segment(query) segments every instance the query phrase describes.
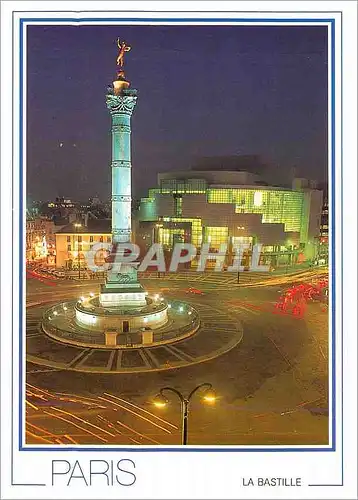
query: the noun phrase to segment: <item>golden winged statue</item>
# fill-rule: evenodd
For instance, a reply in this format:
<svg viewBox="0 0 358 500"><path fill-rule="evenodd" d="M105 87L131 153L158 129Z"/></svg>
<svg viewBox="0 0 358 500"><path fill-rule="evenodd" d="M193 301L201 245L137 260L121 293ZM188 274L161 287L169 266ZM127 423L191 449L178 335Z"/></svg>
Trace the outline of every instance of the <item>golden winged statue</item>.
<svg viewBox="0 0 358 500"><path fill-rule="evenodd" d="M124 56L125 52L129 52L131 49L132 48L123 41L121 43L118 37L117 41L117 45L119 49L119 53L117 59L117 66L123 67L124 63Z"/></svg>

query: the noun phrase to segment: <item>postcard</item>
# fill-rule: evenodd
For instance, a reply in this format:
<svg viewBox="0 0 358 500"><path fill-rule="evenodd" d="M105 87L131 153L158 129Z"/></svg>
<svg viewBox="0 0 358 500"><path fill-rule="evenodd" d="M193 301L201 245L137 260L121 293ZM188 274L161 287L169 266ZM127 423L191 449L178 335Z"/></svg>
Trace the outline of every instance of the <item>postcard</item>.
<svg viewBox="0 0 358 500"><path fill-rule="evenodd" d="M356 381L355 290L356 248L352 249L356 195L356 49L351 46L357 31L355 2L222 2L151 2L13 2L2 3L2 186L3 254L2 279L2 498L356 498Z"/></svg>

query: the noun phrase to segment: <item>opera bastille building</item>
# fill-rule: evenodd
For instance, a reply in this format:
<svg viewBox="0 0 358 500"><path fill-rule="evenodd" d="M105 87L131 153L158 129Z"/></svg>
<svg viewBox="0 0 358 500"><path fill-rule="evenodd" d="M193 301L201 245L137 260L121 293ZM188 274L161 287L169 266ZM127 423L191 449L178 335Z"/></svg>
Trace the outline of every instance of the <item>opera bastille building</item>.
<svg viewBox="0 0 358 500"><path fill-rule="evenodd" d="M233 246L261 244L261 263L275 265L296 263L298 259L309 260L315 257L319 243L320 223L322 204L322 192L306 179L294 178L291 187L269 185L261 179L260 175L254 173L256 157L239 156L226 158L213 158L192 170L163 173L158 174L158 187L149 190L148 197L141 199L137 220L136 240L148 246L155 241L163 244L166 249L170 250L176 242L191 243L198 247L207 242L213 250L218 250L221 244L225 243Z"/></svg>

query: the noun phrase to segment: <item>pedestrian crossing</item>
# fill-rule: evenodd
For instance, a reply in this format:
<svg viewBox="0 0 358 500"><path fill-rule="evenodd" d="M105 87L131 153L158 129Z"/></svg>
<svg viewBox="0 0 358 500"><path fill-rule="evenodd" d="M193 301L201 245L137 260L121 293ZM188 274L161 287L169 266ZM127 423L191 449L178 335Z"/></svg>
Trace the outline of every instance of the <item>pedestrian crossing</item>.
<svg viewBox="0 0 358 500"><path fill-rule="evenodd" d="M173 273L161 273L160 279L166 281L175 281L188 282L188 284L194 283L215 284L216 286L239 285L261 281L268 279L272 277L271 273L249 272L240 272L238 278L238 273L232 273L224 271L220 272L204 273L191 271L193 272ZM139 275L139 278L144 280L149 279L158 279L158 273L152 272Z"/></svg>

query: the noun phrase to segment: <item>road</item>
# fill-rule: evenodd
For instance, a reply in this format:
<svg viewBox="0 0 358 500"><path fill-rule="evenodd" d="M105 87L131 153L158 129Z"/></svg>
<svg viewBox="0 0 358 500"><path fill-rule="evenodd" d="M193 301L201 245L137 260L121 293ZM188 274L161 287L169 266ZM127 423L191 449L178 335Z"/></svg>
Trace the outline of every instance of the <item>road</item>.
<svg viewBox="0 0 358 500"><path fill-rule="evenodd" d="M187 394L197 384L210 381L219 397L214 405L205 405L197 396L191 404L189 426L189 444L194 445L314 445L328 444L328 318L327 307L319 303L309 303L303 318L296 318L289 314L278 314L274 306L282 287L300 279L314 279L315 271L307 271L302 278L290 276L273 276L262 285L263 278L246 276L240 286L207 279L193 281L158 279L146 279L143 284L151 291L163 289L166 297L188 300L215 308L219 306L242 322L245 336L238 346L219 357L206 362L182 368L150 373L98 374L55 369L27 363L27 429L26 442L40 444L113 444L171 445L180 444L180 403L174 399L165 409L154 408L153 398L162 386L171 385ZM97 284L58 281L54 288L30 277L27 288L27 304L44 304L48 301L69 299L96 290ZM190 286L201 289L205 295L190 295L184 292ZM29 331L30 336L37 332Z"/></svg>

